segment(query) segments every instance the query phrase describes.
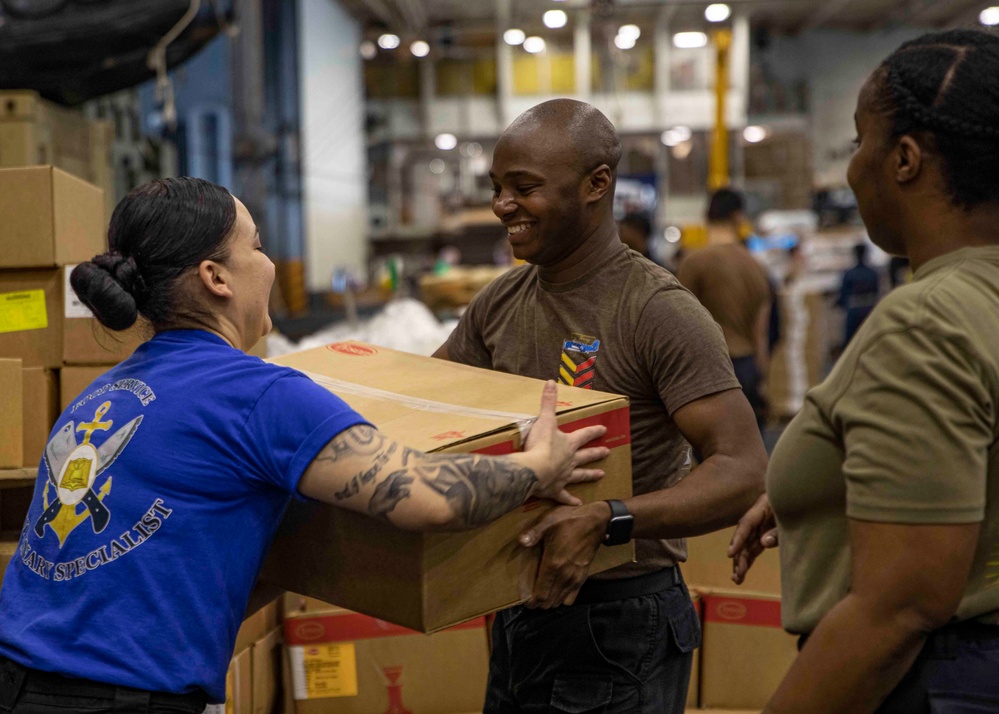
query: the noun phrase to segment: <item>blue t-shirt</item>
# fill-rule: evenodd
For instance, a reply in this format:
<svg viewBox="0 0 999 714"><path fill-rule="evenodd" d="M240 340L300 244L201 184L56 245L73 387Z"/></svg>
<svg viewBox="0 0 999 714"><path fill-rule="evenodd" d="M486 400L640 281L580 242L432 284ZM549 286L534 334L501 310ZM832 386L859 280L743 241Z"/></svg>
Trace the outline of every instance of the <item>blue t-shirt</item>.
<svg viewBox="0 0 999 714"><path fill-rule="evenodd" d="M366 422L340 399L296 371L246 355L209 332L186 330L161 333L89 386L60 416L49 439L16 555L8 567L0 596L0 653L26 667L123 686L178 694L202 688L215 703L225 700L225 676L248 597L285 508L306 468L327 442L346 428Z"/></svg>

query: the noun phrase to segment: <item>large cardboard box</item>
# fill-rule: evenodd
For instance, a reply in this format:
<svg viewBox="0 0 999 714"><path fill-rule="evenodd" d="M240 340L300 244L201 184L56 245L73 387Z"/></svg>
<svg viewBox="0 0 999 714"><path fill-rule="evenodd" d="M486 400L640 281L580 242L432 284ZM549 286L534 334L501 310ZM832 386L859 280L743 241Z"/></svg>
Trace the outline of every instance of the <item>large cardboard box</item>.
<svg viewBox="0 0 999 714"><path fill-rule="evenodd" d="M704 707L743 709L762 709L776 690L797 655L796 639L781 628L779 597L767 594L752 594L735 591L716 590L702 594L704 611L700 682L700 705Z"/></svg>
<svg viewBox="0 0 999 714"><path fill-rule="evenodd" d="M252 714L252 681L251 650L248 648L234 655L227 673L225 714Z"/></svg>
<svg viewBox="0 0 999 714"><path fill-rule="evenodd" d="M292 676L291 686L295 700L295 714L325 714L332 711L344 714L367 714L390 711L417 714L447 714L482 710L488 673L488 656L484 618L479 618L453 628L428 636L371 617L341 609L288 615L285 620L285 637Z"/></svg>
<svg viewBox="0 0 999 714"><path fill-rule="evenodd" d="M262 579L288 591L302 594L428 633L522 602L532 586L540 558L540 548L522 548L516 538L551 506L548 502L533 501L478 530L453 533L409 533L363 515L319 503L296 501L290 506L262 571ZM269 360L299 369L338 395L390 437L413 448L431 452L469 452L500 455L521 450L524 430L539 408L543 382L346 341ZM601 442L611 448L610 456L599 465L607 474L600 482L573 486L572 491L584 501L631 497L629 408L625 397L576 388L560 387L558 421L566 432L592 424L607 424L608 432ZM590 570L596 572L634 560L633 544L601 549Z"/></svg>
<svg viewBox="0 0 999 714"><path fill-rule="evenodd" d="M23 400L22 361L18 359L0 359L0 468L20 468L23 463L23 415L22 408Z"/></svg>
<svg viewBox="0 0 999 714"><path fill-rule="evenodd" d="M60 409L64 410L78 398L89 385L109 370L110 366L66 366L59 370L59 379Z"/></svg>
<svg viewBox="0 0 999 714"><path fill-rule="evenodd" d="M277 627L251 646L252 692L252 714L270 714L278 708L282 693L282 648L283 638L282 627Z"/></svg>
<svg viewBox="0 0 999 714"><path fill-rule="evenodd" d="M58 381L57 371L39 367L31 367L22 369L23 397L22 415L23 423L23 467L38 467L44 452L52 428L61 412L59 408Z"/></svg>
<svg viewBox="0 0 999 714"><path fill-rule="evenodd" d="M693 588L731 588L736 587L731 579L733 563L727 556L727 549L735 530L731 528L700 536L687 539L688 559L682 566L685 581ZM748 591L780 594L780 570L779 555L776 549L768 549L761 554L754 563L741 587Z"/></svg>
<svg viewBox="0 0 999 714"><path fill-rule="evenodd" d="M52 267L83 262L106 250L106 233L103 192L98 188L59 169L47 166L16 168L0 168L0 267L13 268Z"/></svg>
<svg viewBox="0 0 999 714"><path fill-rule="evenodd" d="M59 368L62 364L107 365L124 360L144 339L145 324L140 323L125 332L115 332L105 329L78 300L69 285L69 274L74 266L41 270L0 270L0 358L20 357L26 367L40 367Z"/></svg>

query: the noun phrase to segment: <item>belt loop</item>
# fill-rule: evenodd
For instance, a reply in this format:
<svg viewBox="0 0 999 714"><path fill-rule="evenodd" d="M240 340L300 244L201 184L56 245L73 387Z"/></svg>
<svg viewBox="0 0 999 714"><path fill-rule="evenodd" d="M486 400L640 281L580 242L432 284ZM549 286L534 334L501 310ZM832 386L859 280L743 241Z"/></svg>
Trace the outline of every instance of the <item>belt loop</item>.
<svg viewBox="0 0 999 714"><path fill-rule="evenodd" d="M132 689L123 687L115 687L114 703L112 711L116 713L127 714L146 714L150 708L151 693L147 691Z"/></svg>

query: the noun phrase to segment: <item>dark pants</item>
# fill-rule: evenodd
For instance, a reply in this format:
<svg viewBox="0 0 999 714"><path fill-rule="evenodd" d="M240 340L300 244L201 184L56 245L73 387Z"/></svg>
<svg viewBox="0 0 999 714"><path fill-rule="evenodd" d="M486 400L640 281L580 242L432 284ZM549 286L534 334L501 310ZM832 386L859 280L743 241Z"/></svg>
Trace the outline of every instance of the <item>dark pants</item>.
<svg viewBox="0 0 999 714"><path fill-rule="evenodd" d="M753 409L761 434L766 424L768 407L760 391L761 376L754 356L732 358L735 375L750 405Z"/></svg>
<svg viewBox="0 0 999 714"><path fill-rule="evenodd" d="M545 610L533 610L520 606L499 613L493 628L493 649L484 714L569 712L681 714L684 710L694 650L700 643L700 626L685 585L680 581L660 592L607 602L587 602Z"/></svg>
<svg viewBox="0 0 999 714"><path fill-rule="evenodd" d="M878 709L876 714L987 714L999 712L999 627L968 622L948 626L931 634L913 666ZM803 646L806 637L798 645Z"/></svg>
<svg viewBox="0 0 999 714"><path fill-rule="evenodd" d="M0 657L0 712L6 714L201 714L206 706L206 696L202 693L179 695L152 692L59 676L25 668L5 658Z"/></svg>

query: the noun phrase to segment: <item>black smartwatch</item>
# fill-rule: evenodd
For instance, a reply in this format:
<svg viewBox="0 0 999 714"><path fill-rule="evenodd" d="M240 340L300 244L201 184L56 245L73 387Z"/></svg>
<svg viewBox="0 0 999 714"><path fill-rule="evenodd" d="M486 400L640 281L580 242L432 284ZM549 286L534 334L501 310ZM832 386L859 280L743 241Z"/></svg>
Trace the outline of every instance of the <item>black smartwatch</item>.
<svg viewBox="0 0 999 714"><path fill-rule="evenodd" d="M619 500L606 500L611 510L611 516L606 528L603 545L610 546L623 545L631 540L634 521L633 517L623 502Z"/></svg>

